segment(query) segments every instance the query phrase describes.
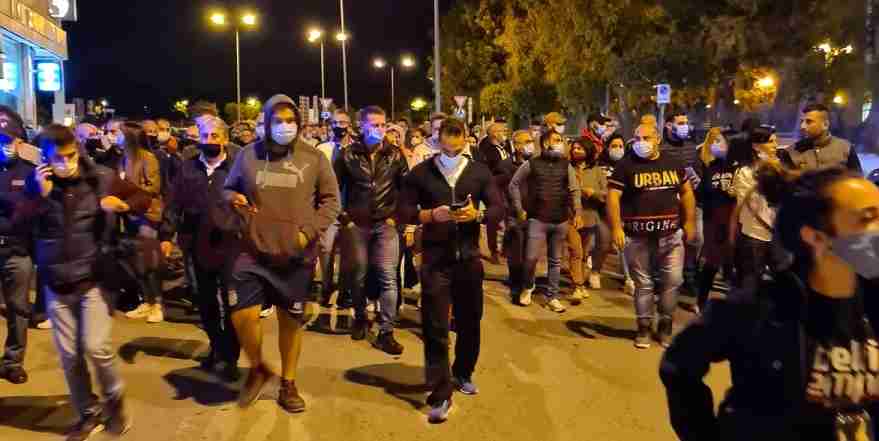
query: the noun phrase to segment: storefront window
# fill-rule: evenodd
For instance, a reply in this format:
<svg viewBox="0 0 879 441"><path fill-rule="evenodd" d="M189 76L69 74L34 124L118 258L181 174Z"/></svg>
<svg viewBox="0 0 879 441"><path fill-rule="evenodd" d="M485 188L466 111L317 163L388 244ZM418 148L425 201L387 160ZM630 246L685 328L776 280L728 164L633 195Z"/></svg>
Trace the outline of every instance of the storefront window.
<svg viewBox="0 0 879 441"><path fill-rule="evenodd" d="M2 48L5 55L5 60L2 65L3 73L3 77L0 81L0 103L21 112L22 87L21 68L20 62L21 60L21 44L5 37L0 36L0 41L2 41Z"/></svg>

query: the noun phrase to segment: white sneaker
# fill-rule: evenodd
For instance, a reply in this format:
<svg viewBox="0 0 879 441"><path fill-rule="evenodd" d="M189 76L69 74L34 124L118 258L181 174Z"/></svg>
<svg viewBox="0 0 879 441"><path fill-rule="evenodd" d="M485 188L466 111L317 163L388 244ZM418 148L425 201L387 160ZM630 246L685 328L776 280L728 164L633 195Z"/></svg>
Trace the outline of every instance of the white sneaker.
<svg viewBox="0 0 879 441"><path fill-rule="evenodd" d="M53 328L53 326L51 320L47 319L47 320L40 322L36 324L36 328L42 330L48 330Z"/></svg>
<svg viewBox="0 0 879 441"><path fill-rule="evenodd" d="M151 306L145 303L143 303L133 310L125 313L125 317L133 319L139 319L144 318L148 316L152 310Z"/></svg>
<svg viewBox="0 0 879 441"><path fill-rule="evenodd" d="M151 307L149 313L147 317L147 322L152 324L164 322L163 308L161 304L156 304Z"/></svg>
<svg viewBox="0 0 879 441"><path fill-rule="evenodd" d="M531 289L527 289L521 292L520 296L519 297L519 304L522 306L528 306L532 304L532 294L534 289L532 287Z"/></svg>
<svg viewBox="0 0 879 441"><path fill-rule="evenodd" d="M601 279L600 274L596 273L591 273L588 280L589 286L592 289L601 289Z"/></svg>
<svg viewBox="0 0 879 441"><path fill-rule="evenodd" d="M630 296L634 296L635 290L635 285L633 280L628 278L625 282L623 292L628 295Z"/></svg>
<svg viewBox="0 0 879 441"><path fill-rule="evenodd" d="M587 257L586 263L586 267L591 271L593 266L592 261L592 257L591 255Z"/></svg>
<svg viewBox="0 0 879 441"><path fill-rule="evenodd" d="M562 313L566 311L566 309L558 299L553 298L547 303L547 307L552 311L558 313Z"/></svg>
<svg viewBox="0 0 879 441"><path fill-rule="evenodd" d="M267 318L273 315L275 311L275 306L271 305L269 308L263 309L260 312L260 317L263 318Z"/></svg>
<svg viewBox="0 0 879 441"><path fill-rule="evenodd" d="M570 299L572 303L577 304L584 298L583 295L583 291L582 287L576 287L571 294L569 298Z"/></svg>

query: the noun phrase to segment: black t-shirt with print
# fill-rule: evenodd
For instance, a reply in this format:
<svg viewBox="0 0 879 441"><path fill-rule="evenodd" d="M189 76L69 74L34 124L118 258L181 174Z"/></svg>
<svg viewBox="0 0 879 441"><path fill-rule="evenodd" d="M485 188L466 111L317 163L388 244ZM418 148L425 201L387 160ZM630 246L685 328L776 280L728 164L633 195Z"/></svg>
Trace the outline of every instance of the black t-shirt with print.
<svg viewBox="0 0 879 441"><path fill-rule="evenodd" d="M820 413L841 411L849 412L861 409L868 403L877 401L879 397L879 345L875 338L871 324L867 321L861 299L857 296L838 300L809 291L805 332L807 340L807 367L808 373L805 397L813 412Z"/></svg>
<svg viewBox="0 0 879 441"><path fill-rule="evenodd" d="M707 166L703 165L703 169L701 173L702 177L698 191L696 193L697 200L706 211L710 211L714 208L736 203L735 197L730 194L733 178L738 165L727 160L716 159Z"/></svg>
<svg viewBox="0 0 879 441"><path fill-rule="evenodd" d="M661 154L659 158L652 160L643 159L635 155L625 157L616 163L613 174L608 181L609 188L622 191L621 206L621 213L626 233L633 236L646 236L650 235L663 236L676 232L681 226L681 213L679 193L686 180L686 169L680 161L668 155Z"/></svg>

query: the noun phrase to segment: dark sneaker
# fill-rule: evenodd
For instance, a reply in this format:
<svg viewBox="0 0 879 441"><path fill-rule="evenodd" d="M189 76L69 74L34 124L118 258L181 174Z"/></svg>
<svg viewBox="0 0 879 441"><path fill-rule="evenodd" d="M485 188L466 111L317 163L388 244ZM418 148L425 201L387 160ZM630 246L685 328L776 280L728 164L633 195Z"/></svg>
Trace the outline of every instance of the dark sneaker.
<svg viewBox="0 0 879 441"><path fill-rule="evenodd" d="M356 319L351 329L351 338L356 341L365 340L369 326L368 320Z"/></svg>
<svg viewBox="0 0 879 441"><path fill-rule="evenodd" d="M65 435L65 441L86 441L93 435L104 431L105 427L103 423L101 415L92 415L82 419L69 431Z"/></svg>
<svg viewBox="0 0 879 441"><path fill-rule="evenodd" d="M306 403L299 393L294 381L281 380L278 402L281 407L288 412L293 413L300 413L305 411Z"/></svg>
<svg viewBox="0 0 879 441"><path fill-rule="evenodd" d="M251 368L245 383L240 392L238 402L239 407L245 408L250 406L260 398L266 383L274 374L264 366L261 365Z"/></svg>
<svg viewBox="0 0 879 441"><path fill-rule="evenodd" d="M462 393L466 395L478 395L479 391L478 387L474 384L471 378L455 377L454 380L458 390Z"/></svg>
<svg viewBox="0 0 879 441"><path fill-rule="evenodd" d="M16 384L25 384L28 380L28 376L26 372L22 367L18 366L0 367L0 377L4 378L11 383Z"/></svg>
<svg viewBox="0 0 879 441"><path fill-rule="evenodd" d="M133 422L132 418L125 405L124 401L124 397L121 396L118 398L107 402L106 407L107 420L106 423L106 430L112 434L119 436L123 435L131 429Z"/></svg>
<svg viewBox="0 0 879 441"><path fill-rule="evenodd" d="M447 419L452 407L452 400L448 399L436 404L432 405L428 415L428 419L430 423L435 424L444 423Z"/></svg>
<svg viewBox="0 0 879 441"><path fill-rule="evenodd" d="M663 348L668 348L672 342L673 336L673 324L672 319L668 318L664 318L659 321L657 336L657 340Z"/></svg>
<svg viewBox="0 0 879 441"><path fill-rule="evenodd" d="M373 346L391 355L402 355L404 348L400 343L396 341L392 332L384 332L386 333L381 333L373 344Z"/></svg>
<svg viewBox="0 0 879 441"><path fill-rule="evenodd" d="M218 374L220 378L224 381L230 383L234 383L240 380L241 375L237 365L231 363L223 362L219 364Z"/></svg>
<svg viewBox="0 0 879 441"><path fill-rule="evenodd" d="M638 325L638 331L634 341L634 346L639 349L646 349L650 347L651 343L651 324L649 320L639 320Z"/></svg>

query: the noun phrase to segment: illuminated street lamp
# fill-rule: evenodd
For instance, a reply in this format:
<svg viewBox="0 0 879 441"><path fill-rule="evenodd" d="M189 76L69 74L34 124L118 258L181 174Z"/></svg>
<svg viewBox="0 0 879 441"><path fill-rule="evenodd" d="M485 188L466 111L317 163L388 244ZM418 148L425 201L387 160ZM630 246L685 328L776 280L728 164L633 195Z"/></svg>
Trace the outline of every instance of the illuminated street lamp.
<svg viewBox="0 0 879 441"><path fill-rule="evenodd" d="M246 105L252 107L258 107L259 105L259 100L255 97L249 97L246 102Z"/></svg>
<svg viewBox="0 0 879 441"><path fill-rule="evenodd" d="M757 85L759 87L769 89L767 88L771 88L775 85L775 81L772 77L768 76L758 80Z"/></svg>
<svg viewBox="0 0 879 441"><path fill-rule="evenodd" d="M240 27L238 22L234 22L235 50L236 74L236 103L240 110L241 102L240 60L240 43L239 30L241 26L249 28L255 27L257 23L257 17L255 13L247 11L241 14L240 19ZM216 26L225 26L227 22L227 14L221 11L214 11L209 18L211 23ZM241 113L239 110L238 115L238 121L241 122Z"/></svg>
<svg viewBox="0 0 879 441"><path fill-rule="evenodd" d="M388 64L383 58L376 58L373 62L373 66L378 69L383 69L389 66L390 70L391 100L391 119L395 120L395 65L392 63ZM406 55L401 58L400 64L404 68L408 69L415 66L415 60L410 56Z"/></svg>
<svg viewBox="0 0 879 441"><path fill-rule="evenodd" d="M314 28L308 31L307 39L311 43L319 43L320 47L320 51L321 79L321 98L326 98L325 81L325 67L323 30L318 28Z"/></svg>
<svg viewBox="0 0 879 441"><path fill-rule="evenodd" d="M833 103L837 105L841 106L845 104L845 98L841 93L837 93L834 97L833 99Z"/></svg>
<svg viewBox="0 0 879 441"><path fill-rule="evenodd" d="M420 98L416 98L411 102L410 106L412 110L417 111L415 112L420 111L425 108L428 104L424 99L419 97Z"/></svg>

